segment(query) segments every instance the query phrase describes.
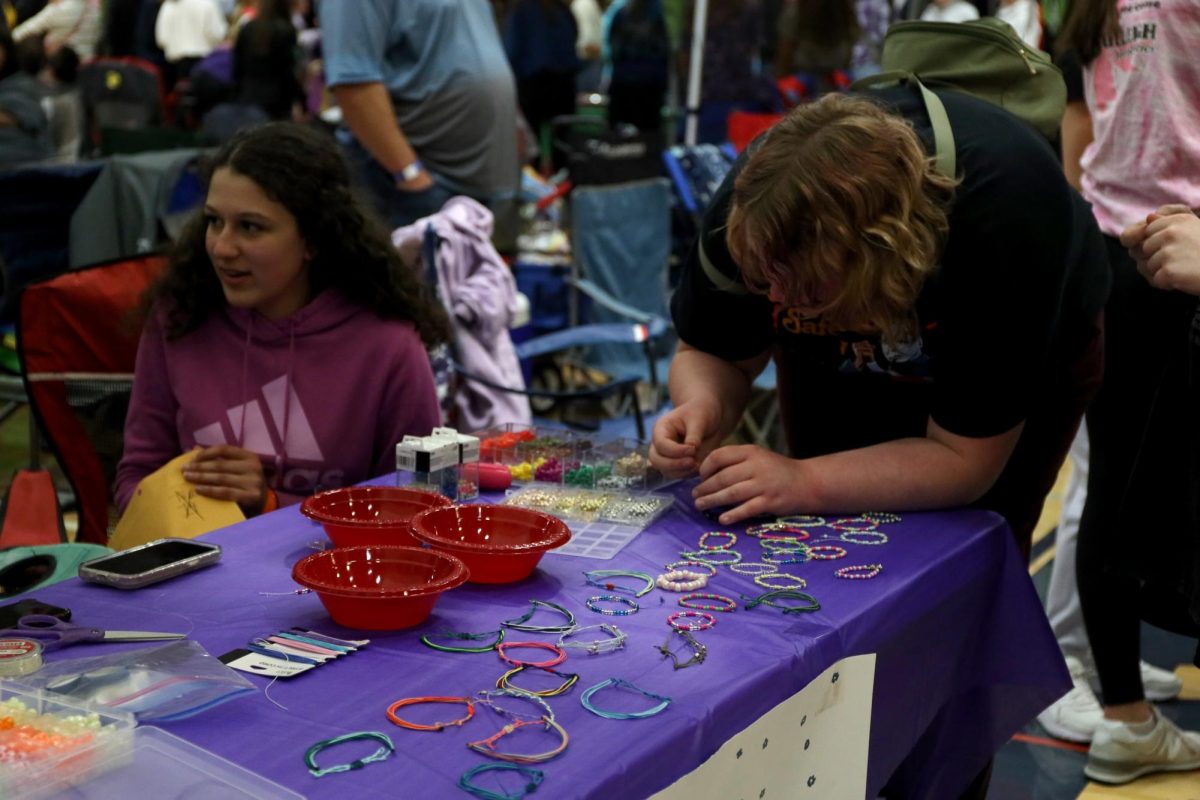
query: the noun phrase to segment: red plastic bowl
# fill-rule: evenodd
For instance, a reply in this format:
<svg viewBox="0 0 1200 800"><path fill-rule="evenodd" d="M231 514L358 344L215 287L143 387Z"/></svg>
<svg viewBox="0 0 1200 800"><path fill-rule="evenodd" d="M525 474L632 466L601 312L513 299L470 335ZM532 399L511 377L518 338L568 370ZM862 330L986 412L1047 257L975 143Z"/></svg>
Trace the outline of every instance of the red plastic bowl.
<svg viewBox="0 0 1200 800"><path fill-rule="evenodd" d="M335 489L316 494L305 499L301 505L301 513L322 524L328 536L336 547L367 545L390 545L419 546L420 542L412 535L410 521L418 513L427 509L451 505L451 501L442 494L402 487L374 486L361 486Z"/></svg>
<svg viewBox="0 0 1200 800"><path fill-rule="evenodd" d="M295 564L292 573L293 580L316 593L334 621L345 627L370 630L394 630L416 626L428 617L441 593L459 586L468 580L469 572L463 562L452 555L427 548L396 546L354 546L323 551L307 556Z"/></svg>
<svg viewBox="0 0 1200 800"><path fill-rule="evenodd" d="M532 573L546 551L564 545L570 538L570 530L559 518L538 511L512 506L480 504L476 505L455 505L423 511L412 519L413 534L420 540L436 549L459 557L470 571L470 583L507 583L523 579Z"/></svg>

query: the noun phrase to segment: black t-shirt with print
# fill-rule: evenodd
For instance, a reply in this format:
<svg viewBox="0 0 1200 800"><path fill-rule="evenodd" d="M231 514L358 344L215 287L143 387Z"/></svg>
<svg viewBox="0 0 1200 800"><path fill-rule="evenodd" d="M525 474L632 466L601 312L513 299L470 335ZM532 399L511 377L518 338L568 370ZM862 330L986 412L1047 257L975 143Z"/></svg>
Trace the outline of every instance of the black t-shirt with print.
<svg viewBox="0 0 1200 800"><path fill-rule="evenodd" d="M939 92L953 129L959 176L941 265L924 287L917 301L919 340L898 348L884 344L877 337L833 332L820 318L805 318L794 308L775 305L761 295L731 293L715 286L701 267L695 247L672 300L672 314L681 339L696 348L732 361L771 351L777 364L780 407L793 455L804 457L925 433L929 416L949 432L973 438L1002 434L1027 418L1052 388L1064 360L1084 345L1104 304L1109 281L1103 243L1087 205L1065 181L1054 151L1034 129L999 108L959 92ZM712 267L741 286L738 270L725 244L725 225L733 183L746 158L743 153L705 213L700 236ZM921 98L913 89L895 88L865 94L910 121L933 155L932 132Z"/></svg>

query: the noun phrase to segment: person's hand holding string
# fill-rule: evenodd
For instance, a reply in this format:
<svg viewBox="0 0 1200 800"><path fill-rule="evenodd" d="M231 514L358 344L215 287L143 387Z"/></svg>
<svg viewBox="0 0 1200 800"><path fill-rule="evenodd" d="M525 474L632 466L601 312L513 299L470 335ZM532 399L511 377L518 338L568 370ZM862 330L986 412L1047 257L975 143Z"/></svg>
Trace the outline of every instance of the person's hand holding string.
<svg viewBox="0 0 1200 800"><path fill-rule="evenodd" d="M661 417L654 425L649 456L652 465L666 477L677 478L692 474L721 442L721 414L719 406L705 399L694 398L679 405Z"/></svg>
<svg viewBox="0 0 1200 800"><path fill-rule="evenodd" d="M248 517L261 513L267 500L267 487L262 464L258 456L247 450L231 445L218 445L197 450L195 458L183 468L183 477L195 485L197 494L216 499L232 500L237 503Z"/></svg>

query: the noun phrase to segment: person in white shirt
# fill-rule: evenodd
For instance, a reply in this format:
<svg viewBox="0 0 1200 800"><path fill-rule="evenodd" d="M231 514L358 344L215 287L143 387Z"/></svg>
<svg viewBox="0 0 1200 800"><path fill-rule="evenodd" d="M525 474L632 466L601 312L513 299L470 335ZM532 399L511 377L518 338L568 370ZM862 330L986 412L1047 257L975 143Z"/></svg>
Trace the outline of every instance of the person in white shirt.
<svg viewBox="0 0 1200 800"><path fill-rule="evenodd" d="M965 0L932 0L922 13L920 19L926 21L963 22L979 18L978 8Z"/></svg>
<svg viewBox="0 0 1200 800"><path fill-rule="evenodd" d="M224 40L228 30L228 23L216 0L165 0L162 4L155 26L155 37L158 44L163 50L168 64L172 66L174 74L166 76L168 87L178 79L186 77L195 63L207 56Z"/></svg>
<svg viewBox="0 0 1200 800"><path fill-rule="evenodd" d="M599 86L602 66L601 58L602 36L602 13L597 0L571 0L570 9L576 21L577 31L576 49L579 59L583 62L583 66L577 75L577 90L583 92L592 92L597 90Z"/></svg>
<svg viewBox="0 0 1200 800"><path fill-rule="evenodd" d="M102 14L99 0L54 0L11 32L15 42L19 42L30 37L45 34L45 44L48 56L62 46L70 47L82 61L93 57L102 31Z"/></svg>
<svg viewBox="0 0 1200 800"><path fill-rule="evenodd" d="M1043 29L1039 4L1034 0L1001 0L995 12L996 17L1010 24L1025 43L1034 48L1041 48Z"/></svg>

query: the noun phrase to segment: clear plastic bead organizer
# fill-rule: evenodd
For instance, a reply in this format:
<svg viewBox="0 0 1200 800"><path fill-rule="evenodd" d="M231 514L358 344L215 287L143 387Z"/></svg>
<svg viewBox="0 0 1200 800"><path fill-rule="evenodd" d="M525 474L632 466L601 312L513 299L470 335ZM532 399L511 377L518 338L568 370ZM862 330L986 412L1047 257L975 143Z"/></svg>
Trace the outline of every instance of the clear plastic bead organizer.
<svg viewBox="0 0 1200 800"><path fill-rule="evenodd" d="M630 541L672 506L674 499L670 495L568 488L553 486L528 486L510 492L503 503L544 511L563 519L571 530L572 538L568 543L550 552L557 554L599 559L611 559Z"/></svg>

